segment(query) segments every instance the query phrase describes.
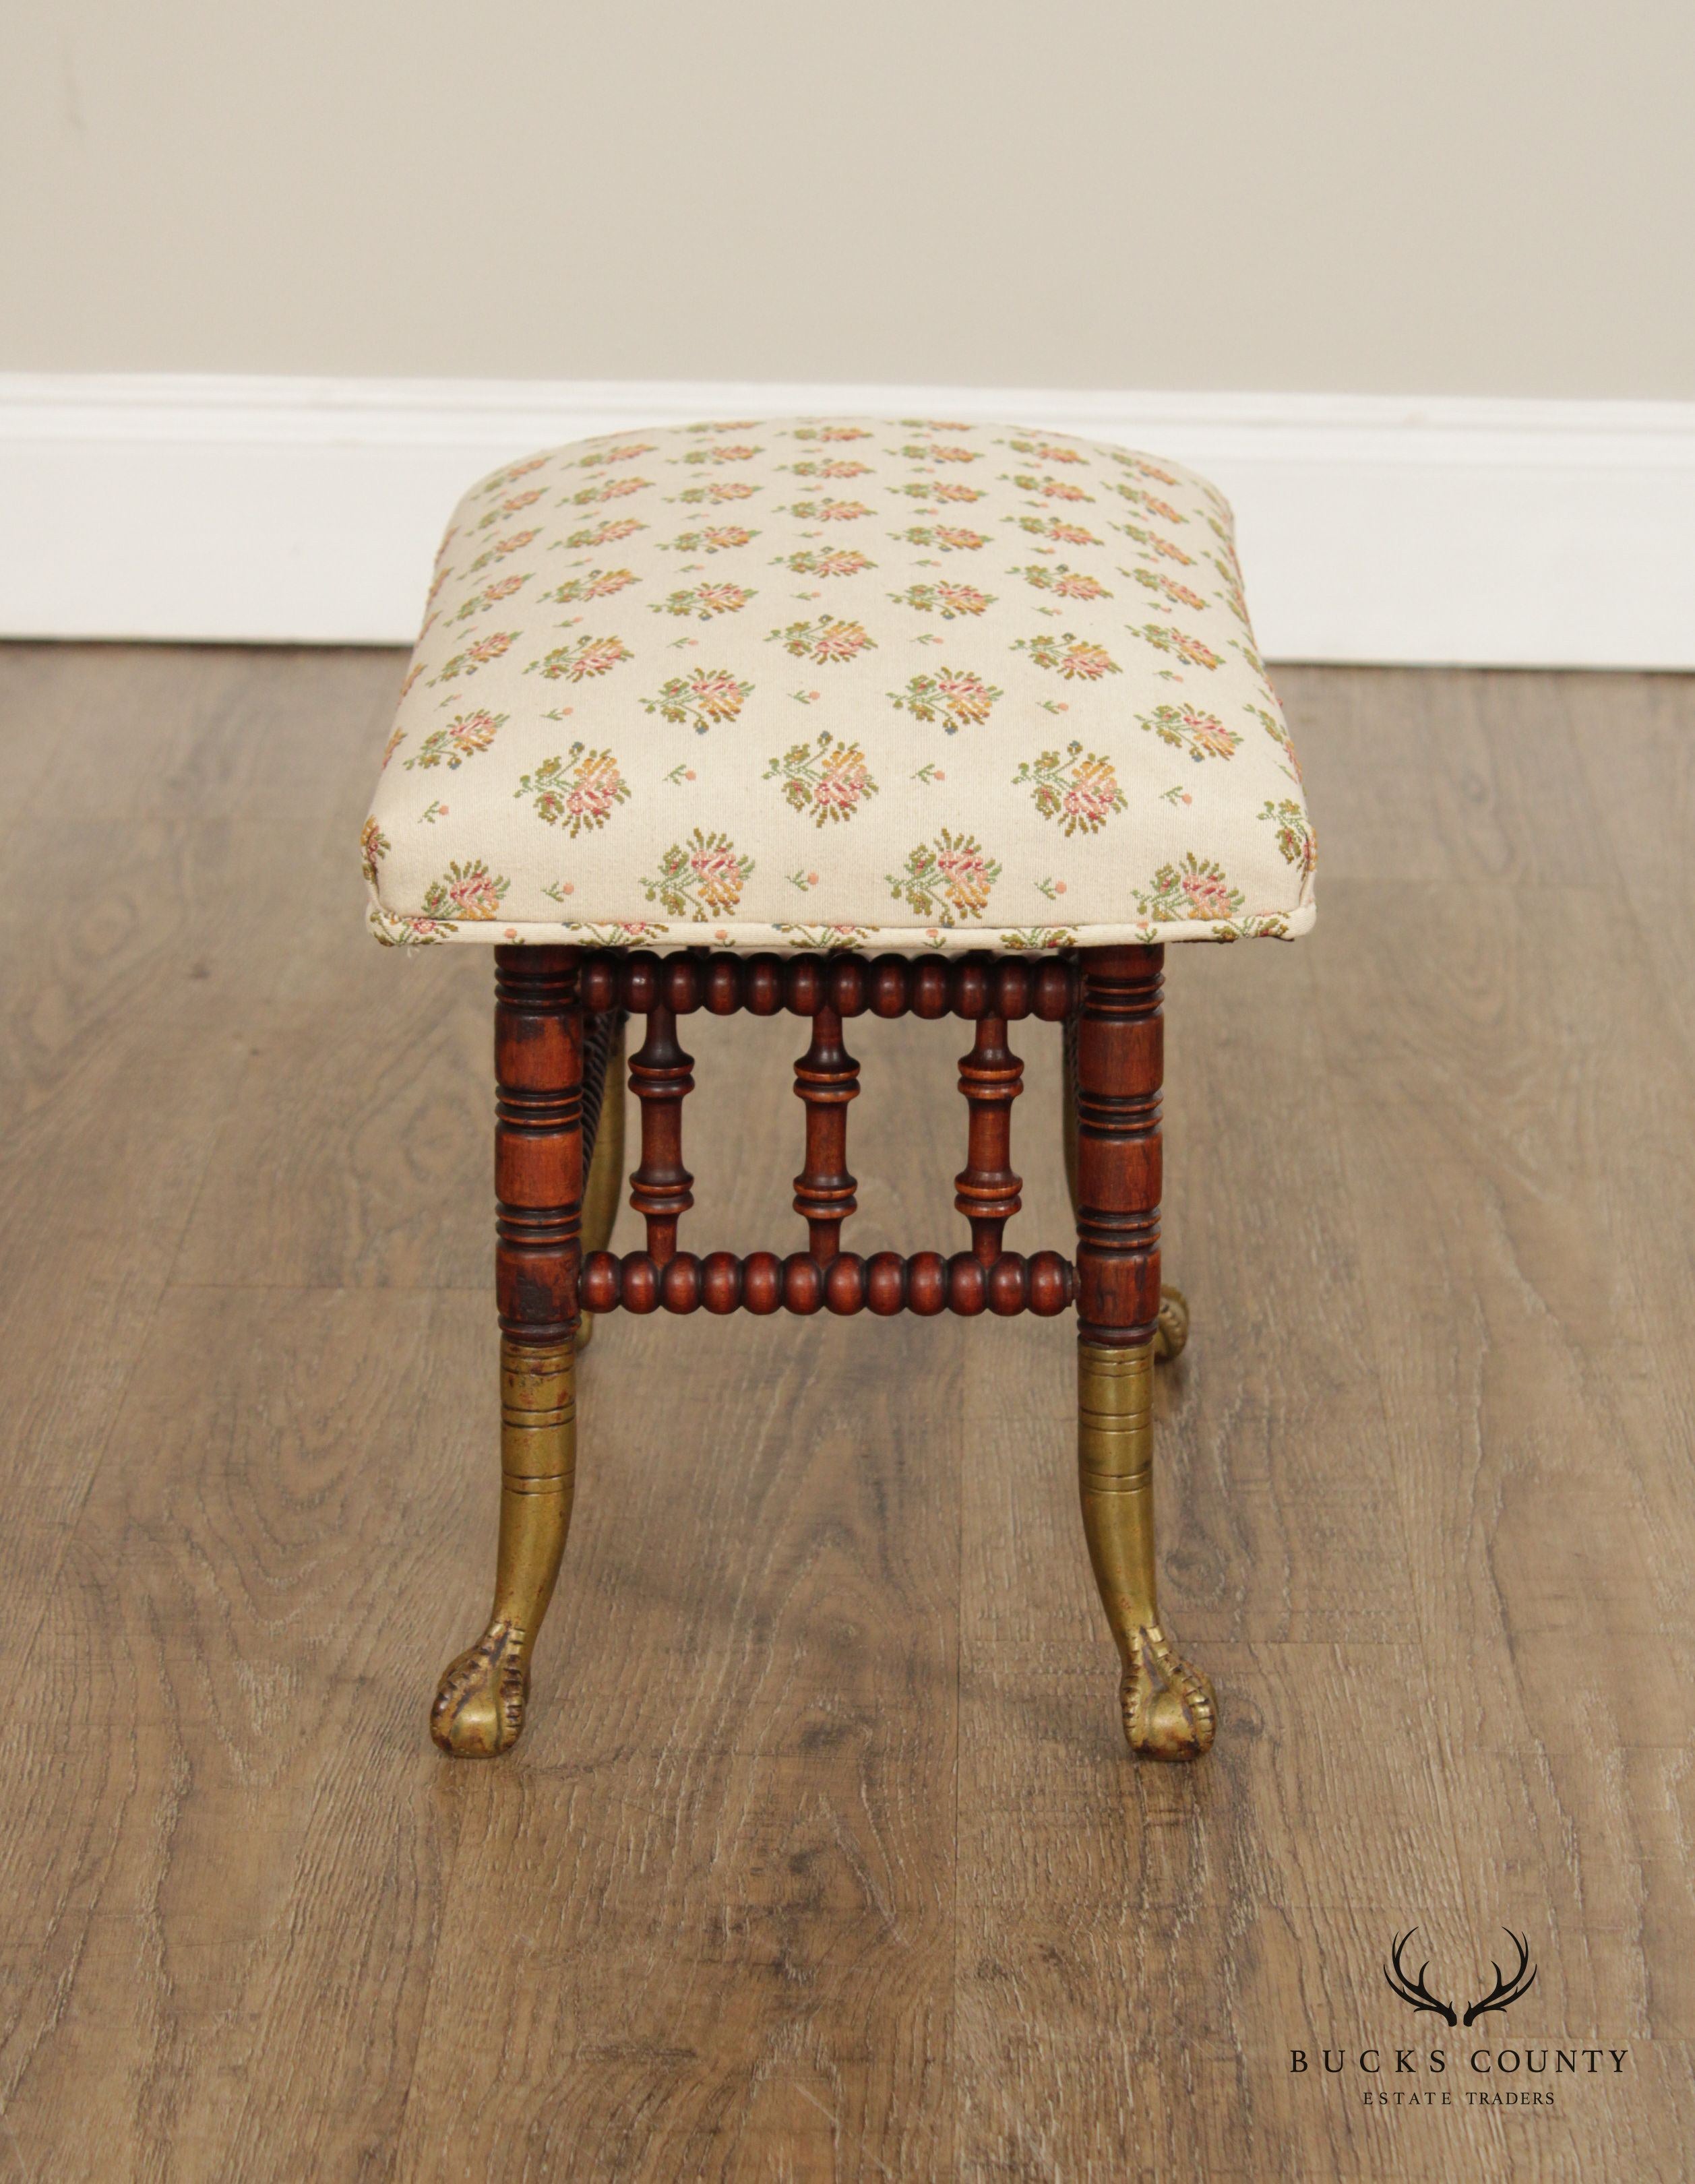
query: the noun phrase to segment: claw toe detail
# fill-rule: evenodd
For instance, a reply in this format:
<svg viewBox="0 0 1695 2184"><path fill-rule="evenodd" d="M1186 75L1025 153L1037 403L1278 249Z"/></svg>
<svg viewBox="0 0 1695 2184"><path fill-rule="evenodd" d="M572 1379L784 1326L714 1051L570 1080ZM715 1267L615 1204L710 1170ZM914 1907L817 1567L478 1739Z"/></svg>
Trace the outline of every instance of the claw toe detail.
<svg viewBox="0 0 1695 2184"><path fill-rule="evenodd" d="M1120 1686L1124 1734L1132 1749L1150 1758L1179 1760L1198 1758L1211 1747L1217 1726L1217 1702L1212 1685L1204 1674L1185 1662L1157 1626L1145 1626L1136 1632L1129 1660Z"/></svg>
<svg viewBox="0 0 1695 2184"><path fill-rule="evenodd" d="M1190 1331L1190 1307L1185 1294L1173 1284L1162 1287L1155 1349L1156 1359L1167 1363L1179 1356L1186 1345Z"/></svg>
<svg viewBox="0 0 1695 2184"><path fill-rule="evenodd" d="M511 1623L493 1623L476 1644L456 1658L443 1673L432 1708L430 1726L433 1741L445 1753L462 1757L494 1757L511 1747L522 1730L527 1695L529 1643L526 1634Z"/></svg>

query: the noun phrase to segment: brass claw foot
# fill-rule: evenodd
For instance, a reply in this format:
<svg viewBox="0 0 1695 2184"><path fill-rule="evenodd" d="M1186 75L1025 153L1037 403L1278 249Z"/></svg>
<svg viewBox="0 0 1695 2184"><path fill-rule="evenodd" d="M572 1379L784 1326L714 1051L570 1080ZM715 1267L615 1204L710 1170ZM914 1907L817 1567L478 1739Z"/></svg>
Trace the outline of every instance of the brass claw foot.
<svg viewBox="0 0 1695 2184"><path fill-rule="evenodd" d="M1121 1681L1121 1705L1125 1736L1132 1749L1143 1756L1166 1760L1191 1759L1207 1752L1214 1740L1218 1702L1207 1676L1183 1660L1157 1626L1144 1626L1131 1635L1129 1661Z"/></svg>
<svg viewBox="0 0 1695 2184"><path fill-rule="evenodd" d="M496 1583L490 1620L481 1640L454 1659L442 1676L431 1710L431 1734L440 1749L454 1756L493 1757L510 1748L523 1729L532 1650L552 1596L568 1532L574 1489L576 1424L574 1338L558 1346L527 1348L508 1340L502 1345L502 1486Z"/></svg>
<svg viewBox="0 0 1695 2184"><path fill-rule="evenodd" d="M1186 1345L1190 1330L1190 1308L1185 1294L1174 1285L1163 1285L1155 1342L1155 1356L1157 1362L1171 1362L1179 1356Z"/></svg>
<svg viewBox="0 0 1695 2184"><path fill-rule="evenodd" d="M521 1733L528 1693L530 1640L526 1633L509 1622L493 1622L477 1644L457 1657L443 1673L432 1708L430 1725L432 1739L443 1752L460 1757L494 1757L510 1748Z"/></svg>
<svg viewBox="0 0 1695 2184"><path fill-rule="evenodd" d="M1097 1585L1122 1662L1121 1702L1124 1733L1133 1751L1164 1760L1196 1758L1213 1742L1218 1707L1209 1680L1182 1659L1162 1629L1157 1604L1151 1472L1153 1342L1116 1349L1084 1342L1079 1351L1079 1459L1082 1514Z"/></svg>

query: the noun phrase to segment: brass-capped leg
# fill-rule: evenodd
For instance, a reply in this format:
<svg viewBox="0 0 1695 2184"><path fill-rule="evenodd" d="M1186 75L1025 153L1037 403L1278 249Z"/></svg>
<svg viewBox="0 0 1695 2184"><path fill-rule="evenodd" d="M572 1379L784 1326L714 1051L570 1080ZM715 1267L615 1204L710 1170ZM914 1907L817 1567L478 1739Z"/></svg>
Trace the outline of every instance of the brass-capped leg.
<svg viewBox="0 0 1695 2184"><path fill-rule="evenodd" d="M454 1756L493 1757L511 1747L524 1725L532 1652L554 1591L569 1528L574 1488L576 1425L574 1343L530 1350L506 1340L502 1341L502 1488L496 1583L489 1623L480 1640L454 1659L443 1674L431 1711L431 1734L440 1748Z"/></svg>
<svg viewBox="0 0 1695 2184"><path fill-rule="evenodd" d="M1154 1347L1157 1362L1172 1362L1181 1354L1190 1336L1190 1306L1183 1292L1174 1285L1163 1285Z"/></svg>
<svg viewBox="0 0 1695 2184"><path fill-rule="evenodd" d="M1079 1347L1079 1452L1080 1496L1084 1528L1096 1583L1123 1663L1121 1705L1124 1732L1132 1749L1148 1757L1168 1759L1196 1758L1209 1748L1216 1729L1217 1702L1208 1679L1181 1658L1162 1626L1157 1607L1152 1488L1152 1377L1155 1343L1121 1349L1083 1342Z"/></svg>

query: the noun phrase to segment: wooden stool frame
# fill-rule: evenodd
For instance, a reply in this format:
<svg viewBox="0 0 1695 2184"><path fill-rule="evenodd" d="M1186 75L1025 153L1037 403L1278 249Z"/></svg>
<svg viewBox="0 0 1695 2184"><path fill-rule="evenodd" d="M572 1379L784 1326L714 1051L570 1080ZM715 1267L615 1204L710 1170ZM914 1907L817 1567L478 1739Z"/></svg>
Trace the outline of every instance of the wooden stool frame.
<svg viewBox="0 0 1695 2184"><path fill-rule="evenodd" d="M1120 1708L1129 1745L1150 1757L1194 1758L1212 1744L1217 1712L1211 1684L1179 1656L1160 1624L1156 1585L1151 1463L1152 1366L1187 1339L1187 1306L1160 1281L1162 948L1087 948L1056 958L753 956L501 946L495 950L497 1295L501 1338L502 1496L494 1602L484 1635L444 1672L432 1712L432 1735L449 1753L490 1757L510 1747L524 1724L532 1652L558 1576L574 1492L577 1355L589 1330L584 1312L919 1313L1078 1313L1079 1489L1090 1558L1123 1663ZM694 1201L682 1151L682 1108L694 1082L677 1020L700 1010L810 1018L811 1044L794 1067L806 1114L805 1156L793 1202L808 1232L805 1251L694 1255L677 1250L677 1225ZM959 1076L968 1112L967 1162L956 1179L956 1205L970 1224L969 1250L858 1256L840 1248L856 1184L846 1165L846 1109L858 1092L859 1066L845 1048L845 1023L860 1014L960 1017L976 1027ZM1002 1246L1022 1187L1010 1164L1010 1117L1023 1066L1008 1045L1008 1026L1030 1017L1065 1026L1067 1164L1077 1228L1074 1262L1050 1250L1024 1257ZM645 1249L616 1256L606 1250L623 1178L623 1101L603 1098L633 1013L646 1022L627 1072L641 1112L641 1157L630 1178L630 1203L645 1221Z"/></svg>

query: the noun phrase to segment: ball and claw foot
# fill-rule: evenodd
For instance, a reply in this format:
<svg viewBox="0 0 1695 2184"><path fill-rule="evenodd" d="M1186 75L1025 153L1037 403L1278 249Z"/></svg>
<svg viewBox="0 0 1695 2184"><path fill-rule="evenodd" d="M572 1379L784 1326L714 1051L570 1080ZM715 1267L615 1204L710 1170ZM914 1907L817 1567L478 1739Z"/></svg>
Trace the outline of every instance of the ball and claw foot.
<svg viewBox="0 0 1695 2184"><path fill-rule="evenodd" d="M510 1622L495 1621L476 1644L456 1658L443 1673L432 1708L430 1725L432 1740L444 1752L454 1757L495 1757L510 1748L521 1732L528 1693L530 1640L526 1633Z"/></svg>
<svg viewBox="0 0 1695 2184"><path fill-rule="evenodd" d="M1173 1285L1162 1286L1154 1354L1157 1362L1167 1362L1175 1360L1185 1347L1190 1332L1190 1307L1183 1291Z"/></svg>
<svg viewBox="0 0 1695 2184"><path fill-rule="evenodd" d="M1148 1627L1138 1631L1135 1670L1126 1673L1120 1688L1125 1736L1134 1751L1163 1759L1188 1759L1202 1756L1213 1743L1217 1721L1216 1696L1208 1678L1181 1659L1158 1628ZM1182 1353L1190 1336L1190 1307L1185 1294L1174 1285L1163 1285L1155 1344L1156 1362L1172 1362ZM1158 1689L1154 1686L1155 1668L1164 1679Z"/></svg>
<svg viewBox="0 0 1695 2184"><path fill-rule="evenodd" d="M1205 1674L1183 1660L1157 1625L1144 1625L1135 1633L1129 1662L1121 1681L1121 1703L1124 1732L1130 1747L1140 1756L1168 1760L1191 1760L1204 1754L1213 1744L1217 1724L1217 1702L1212 1684Z"/></svg>

